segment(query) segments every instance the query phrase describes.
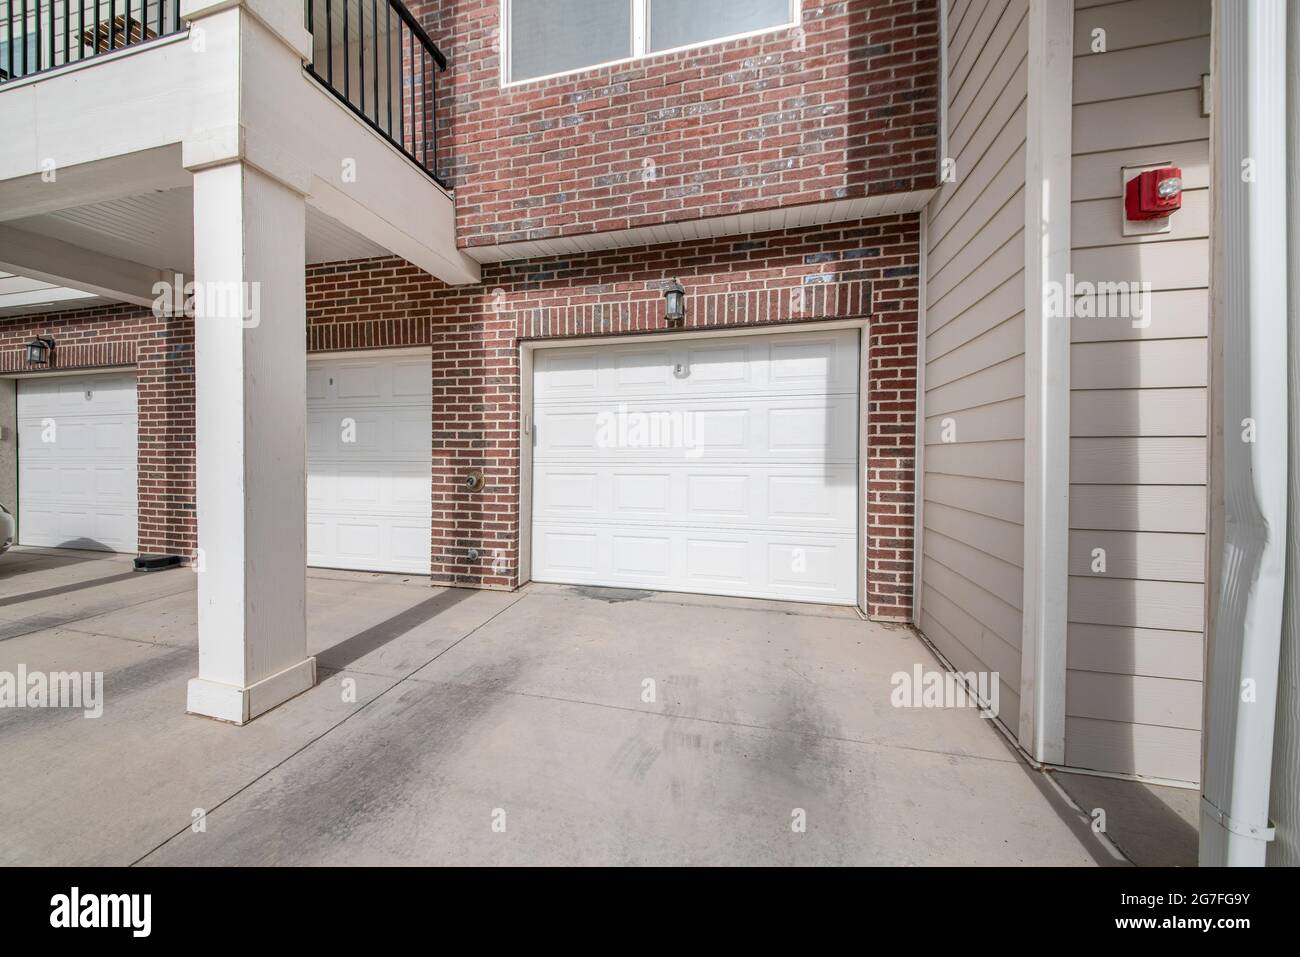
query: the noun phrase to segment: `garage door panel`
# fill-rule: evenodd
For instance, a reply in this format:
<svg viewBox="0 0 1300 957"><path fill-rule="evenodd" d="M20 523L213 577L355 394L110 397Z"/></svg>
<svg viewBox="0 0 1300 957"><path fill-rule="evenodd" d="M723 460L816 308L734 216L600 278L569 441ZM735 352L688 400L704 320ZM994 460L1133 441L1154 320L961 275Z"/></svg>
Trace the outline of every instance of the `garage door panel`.
<svg viewBox="0 0 1300 957"><path fill-rule="evenodd" d="M685 388L687 392L728 385L741 389L755 384L753 380L757 371L751 355L753 350L742 345L718 345L690 348L685 351L686 368L692 381Z"/></svg>
<svg viewBox="0 0 1300 957"><path fill-rule="evenodd" d="M538 528L534 538L534 579L553 582L710 593L843 604L853 602L856 594L856 539L852 536L785 535L759 531L701 531L687 527L633 532L621 526L596 527L545 525Z"/></svg>
<svg viewBox="0 0 1300 957"><path fill-rule="evenodd" d="M308 357L307 452L308 564L321 567L426 574L430 571L432 436L431 360L428 355L376 355L372 357Z"/></svg>
<svg viewBox="0 0 1300 957"><path fill-rule="evenodd" d="M686 542L686 571L692 581L703 586L716 586L725 590L747 587L753 577L750 566L752 558L749 543L742 540L722 540L704 537L689 537Z"/></svg>
<svg viewBox="0 0 1300 957"><path fill-rule="evenodd" d="M673 476L668 472L650 473L632 470L609 473L606 484L610 487L608 497L597 494L594 504L607 514L612 511L616 515L655 519L664 518L671 514L673 495Z"/></svg>
<svg viewBox="0 0 1300 957"><path fill-rule="evenodd" d="M856 396L810 397L771 397L682 399L589 404L584 407L565 403L535 405L534 459L538 464L560 461L643 459L649 461L763 461L776 457L783 461L817 463L853 463L857 457L857 401Z"/></svg>
<svg viewBox="0 0 1300 957"><path fill-rule="evenodd" d="M672 543L669 534L643 534L639 535L609 532L609 541L611 556L611 570L616 577L646 581L652 579L667 581L672 573Z"/></svg>
<svg viewBox="0 0 1300 957"><path fill-rule="evenodd" d="M309 401L314 400L324 400L328 398L328 387L329 371L323 363L309 363L306 378L306 397Z"/></svg>
<svg viewBox="0 0 1300 957"><path fill-rule="evenodd" d="M657 391L668 384L672 368L672 360L671 353L665 350L650 351L616 354L612 361L612 377L615 394L630 390L641 391L647 386L655 386Z"/></svg>
<svg viewBox="0 0 1300 957"><path fill-rule="evenodd" d="M422 357L418 359L394 361L391 366L390 395L393 400L413 399L422 403L426 396L430 396L431 382L431 360Z"/></svg>
<svg viewBox="0 0 1300 957"><path fill-rule="evenodd" d="M427 575L429 566L429 523L397 518L361 518L345 515L315 516L307 521L308 565L367 571L401 572Z"/></svg>
<svg viewBox="0 0 1300 957"><path fill-rule="evenodd" d="M536 534L534 561L550 575L562 576L558 578L551 577L543 580L566 581L581 583L591 581L595 574L598 556L597 534L575 529L544 527Z"/></svg>
<svg viewBox="0 0 1300 957"><path fill-rule="evenodd" d="M754 504L752 500L752 475L733 473L718 473L714 474L690 472L685 475L687 501L685 510L688 517L696 519L731 520L743 519L751 514Z"/></svg>
<svg viewBox="0 0 1300 957"><path fill-rule="evenodd" d="M334 372L336 383L336 395L339 399L380 398L382 391L380 380L381 373L379 364L371 362L346 362L336 365Z"/></svg>
<svg viewBox="0 0 1300 957"><path fill-rule="evenodd" d="M533 576L537 580L729 594L851 604L856 602L858 494L858 336L851 331L750 336L539 351L534 365Z"/></svg>
<svg viewBox="0 0 1300 957"><path fill-rule="evenodd" d="M308 454L335 459L382 457L407 460L417 456L431 457L431 409L427 404L422 408L382 406L352 408L345 405L326 410L314 409L309 413L307 425Z"/></svg>
<svg viewBox="0 0 1300 957"><path fill-rule="evenodd" d="M19 540L22 544L52 547L71 546L133 552L137 546L137 420L134 376L126 372L80 376L60 376L19 380L17 396Z"/></svg>
<svg viewBox="0 0 1300 957"><path fill-rule="evenodd" d="M347 465L336 466L313 464L310 468L307 485L309 505L319 512L345 514L359 509L368 515L390 514L429 521L431 517L430 473L417 466L373 465L369 466Z"/></svg>
<svg viewBox="0 0 1300 957"><path fill-rule="evenodd" d="M596 398L616 400L650 396L686 397L707 394L733 394L749 396L765 393L856 394L859 371L859 351L856 333L822 332L679 341L669 344L650 343L613 345L576 349L544 349L536 353L533 396L538 403Z"/></svg>
<svg viewBox="0 0 1300 957"><path fill-rule="evenodd" d="M23 413L28 416L74 412L84 414L109 415L120 413L135 413L137 408L135 379L132 373L110 373L87 376L55 376L21 380L21 390L24 394Z"/></svg>
<svg viewBox="0 0 1300 957"><path fill-rule="evenodd" d="M853 530L857 521L857 492L854 466L747 466L743 469L712 469L703 465L665 465L651 471L633 466L568 469L558 466L534 469L533 513L536 521L566 521L579 517L630 524L646 522L706 523L717 526L819 529L830 531Z"/></svg>

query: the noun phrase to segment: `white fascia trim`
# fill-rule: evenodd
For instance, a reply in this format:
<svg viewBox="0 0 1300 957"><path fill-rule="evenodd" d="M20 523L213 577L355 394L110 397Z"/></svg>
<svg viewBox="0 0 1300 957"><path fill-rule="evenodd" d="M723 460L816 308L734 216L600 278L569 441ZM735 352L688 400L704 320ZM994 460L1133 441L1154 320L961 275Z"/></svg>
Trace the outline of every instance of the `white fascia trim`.
<svg viewBox="0 0 1300 957"><path fill-rule="evenodd" d="M1050 288L1064 289L1070 269L1070 234L1073 31L1073 0L1030 0L1025 207L1025 502L1019 743L1031 756L1045 764L1065 764L1066 621L1068 600L1070 332L1069 318L1052 315L1047 303Z"/></svg>
<svg viewBox="0 0 1300 957"><path fill-rule="evenodd" d="M482 264L517 261L561 255L574 256L607 250L697 241L778 231L811 228L839 223L921 212L938 191L935 187L909 191L791 206L779 206L762 210L684 220L631 228L464 247L462 251L466 257Z"/></svg>
<svg viewBox="0 0 1300 957"><path fill-rule="evenodd" d="M923 586L924 509L925 393L925 374L927 262L929 206L920 212L917 286L918 306L917 311L915 409L914 458L914 522L913 533L912 622L919 630L921 617L921 593Z"/></svg>
<svg viewBox="0 0 1300 957"><path fill-rule="evenodd" d="M939 65L938 135L939 139L937 161L938 166L936 174L942 183L944 162L948 157L949 134L948 118L948 0L940 0L939 9L938 61Z"/></svg>

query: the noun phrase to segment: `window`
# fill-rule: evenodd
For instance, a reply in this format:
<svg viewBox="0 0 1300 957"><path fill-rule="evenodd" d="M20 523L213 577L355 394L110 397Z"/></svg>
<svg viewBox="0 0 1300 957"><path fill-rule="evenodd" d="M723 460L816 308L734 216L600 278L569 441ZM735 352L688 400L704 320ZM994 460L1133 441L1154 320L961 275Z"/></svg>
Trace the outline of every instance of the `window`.
<svg viewBox="0 0 1300 957"><path fill-rule="evenodd" d="M789 0L651 0L647 5L649 14L649 46L647 52L657 52L716 40L789 24L793 22Z"/></svg>
<svg viewBox="0 0 1300 957"><path fill-rule="evenodd" d="M567 73L635 58L790 26L798 22L799 0L504 0L506 31L505 82L515 83Z"/></svg>
<svg viewBox="0 0 1300 957"><path fill-rule="evenodd" d="M36 37L34 33L24 36L20 35L15 39L0 40L0 79L16 78L28 73L36 72L38 68L39 55L36 43ZM10 51L11 45L13 59L12 74L10 68ZM27 53L24 58L24 47Z"/></svg>

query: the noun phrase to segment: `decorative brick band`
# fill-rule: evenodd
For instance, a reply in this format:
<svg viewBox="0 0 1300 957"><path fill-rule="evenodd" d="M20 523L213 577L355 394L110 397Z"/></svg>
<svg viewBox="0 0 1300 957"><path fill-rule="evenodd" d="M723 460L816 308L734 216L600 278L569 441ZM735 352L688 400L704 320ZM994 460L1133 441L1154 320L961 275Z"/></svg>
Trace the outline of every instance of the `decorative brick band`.
<svg viewBox="0 0 1300 957"><path fill-rule="evenodd" d="M134 340L126 341L112 341L62 345L56 343L50 369L88 369L136 365L136 344ZM25 347L0 352L0 372L21 372L40 371L27 364L26 351Z"/></svg>
<svg viewBox="0 0 1300 957"><path fill-rule="evenodd" d="M391 348L425 345L430 344L430 321L427 316L395 319L359 319L310 325L308 329L307 348L310 353L337 351Z"/></svg>
<svg viewBox="0 0 1300 957"><path fill-rule="evenodd" d="M872 285L870 281L826 282L813 281L800 286L688 296L686 326L690 328L740 326L869 316L872 311ZM659 330L665 327L663 298L657 297L616 302L602 302L554 307L541 307L515 312L514 319L518 336L524 339Z"/></svg>

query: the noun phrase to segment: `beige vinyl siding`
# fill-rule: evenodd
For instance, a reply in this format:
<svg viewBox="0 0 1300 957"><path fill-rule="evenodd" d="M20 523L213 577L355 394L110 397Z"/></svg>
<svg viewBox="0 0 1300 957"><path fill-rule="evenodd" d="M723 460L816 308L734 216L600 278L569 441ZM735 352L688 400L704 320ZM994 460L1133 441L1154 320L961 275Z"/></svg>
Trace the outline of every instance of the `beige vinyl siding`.
<svg viewBox="0 0 1300 957"><path fill-rule="evenodd" d="M1075 18L1072 208L1072 268L1078 282L1147 281L1154 288L1150 326L1135 329L1130 319L1073 319L1071 356L1071 483L1066 705L1066 765L1197 783L1199 777L1205 588L1208 355L1209 120L1200 115L1200 75L1209 71L1210 0L1077 0ZM1182 167L1186 192L1169 234L1124 237L1121 167L1159 162ZM1095 28L1105 30L1106 53L1091 52ZM1106 571L1093 573L1093 549L1105 549Z"/></svg>
<svg viewBox="0 0 1300 957"><path fill-rule="evenodd" d="M948 12L948 156L955 161L955 180L944 184L929 207L926 246L926 289L922 585L919 597L919 628L960 671L997 671L1000 676L999 718L1013 733L1017 730L1023 595L1024 359L1024 203L1028 30L1028 0L954 0ZM944 422L951 418L956 441L944 442Z"/></svg>

